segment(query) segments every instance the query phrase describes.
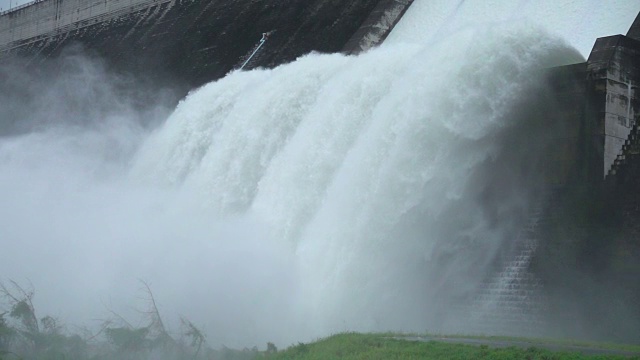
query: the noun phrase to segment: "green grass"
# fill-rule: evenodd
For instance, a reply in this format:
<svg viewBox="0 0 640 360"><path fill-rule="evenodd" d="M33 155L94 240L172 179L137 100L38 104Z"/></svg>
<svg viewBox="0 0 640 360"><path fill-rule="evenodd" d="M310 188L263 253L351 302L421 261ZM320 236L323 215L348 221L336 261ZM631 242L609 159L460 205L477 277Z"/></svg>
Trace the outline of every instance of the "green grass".
<svg viewBox="0 0 640 360"><path fill-rule="evenodd" d="M314 359L561 359L623 359L632 357L616 356L589 356L570 351L598 349L621 352L625 354L640 354L640 346L552 339L537 339L508 337L394 333L369 334L349 333L339 334L308 344L301 343L278 352L274 344L268 342L266 351L261 351L257 348L238 350L225 348L215 349L207 344L206 335L189 320L182 317L180 333L171 332L166 329L150 288L146 283L142 282L151 305L145 312L146 320L136 327L114 312L114 318L105 320L99 333L94 335L68 333L58 319L48 316L38 319L32 300L34 293L33 289L22 287L11 280L8 285L0 283L0 311L0 325L0 360L30 359L37 360L69 359L78 360L96 360L117 359L144 360L153 359L176 360L189 359L193 360ZM427 338L433 341L411 341L416 337ZM498 348L499 343L506 343L512 347ZM546 350L545 348L561 348L569 351ZM476 345L455 343L473 341ZM640 355L631 359L640 360Z"/></svg>
<svg viewBox="0 0 640 360"><path fill-rule="evenodd" d="M504 341L524 343L527 343L534 347L541 344L569 347L591 348L598 349L612 350L637 353L640 353L640 345L580 340L565 338L530 338L510 336L482 335L449 334L427 333L414 333L398 334L392 333L387 336L399 338L424 337L437 339L468 339L492 341L500 342Z"/></svg>
<svg viewBox="0 0 640 360"><path fill-rule="evenodd" d="M562 346L570 346L586 348L603 349L629 352L640 353L640 345L621 344L606 342L599 342L569 339L547 338L524 338L520 337L498 336L459 335L421 335L424 336L437 338L450 339L462 338L467 339L474 339L494 341L502 341L523 342L530 343L533 347L537 344L544 344ZM411 336L422 336L417 334Z"/></svg>
<svg viewBox="0 0 640 360"><path fill-rule="evenodd" d="M574 352L557 352L531 347L525 349L513 347L503 348L494 348L483 345L479 346L447 343L435 341L424 342L403 340L394 338L392 334L370 334L347 333L335 335L309 344L300 343L283 351L266 355L265 358L274 360L285 359L316 360L325 359L456 359L464 360L471 359L523 359L538 360L617 359L628 359L630 357L605 355L584 355ZM632 359L640 359L638 356Z"/></svg>

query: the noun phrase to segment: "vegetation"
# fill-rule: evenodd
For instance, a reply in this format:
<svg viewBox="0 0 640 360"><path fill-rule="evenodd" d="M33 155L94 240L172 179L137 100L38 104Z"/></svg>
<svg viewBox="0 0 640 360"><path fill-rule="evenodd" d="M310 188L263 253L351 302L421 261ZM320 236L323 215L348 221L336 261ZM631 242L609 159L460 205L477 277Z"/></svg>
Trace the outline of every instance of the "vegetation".
<svg viewBox="0 0 640 360"><path fill-rule="evenodd" d="M436 338L443 339L454 339L458 338L471 339L475 339L498 342L503 341L518 343L526 343L534 347L542 344L550 346L563 347L569 348L573 347L589 349L610 350L623 352L636 353L640 354L640 345L620 344L617 343L585 341L570 339L546 338L527 338L504 336L486 336L464 335L440 335Z"/></svg>
<svg viewBox="0 0 640 360"><path fill-rule="evenodd" d="M168 360L189 359L253 359L258 353L257 349L251 350L213 349L207 346L205 334L188 319L181 318L181 331L176 335L171 335L165 326L148 283L142 282L148 301L148 309L144 311L145 325L135 326L113 311L112 318L105 320L96 334L87 330L82 334L68 334L58 320L50 316L38 317L33 304L34 290L10 281L9 284L0 283L0 297L4 302L5 310L0 305L0 360L26 359L49 360L59 359L94 360L121 359L125 360L148 359L164 359Z"/></svg>
<svg viewBox="0 0 640 360"><path fill-rule="evenodd" d="M404 340L392 334L370 334L349 333L336 335L310 344L299 344L277 353L266 356L267 359L279 360L290 359L308 360L323 359L452 359L515 359L566 360L591 359L630 359L625 356L592 356L584 355L574 352L554 352L533 347L525 348L508 347L504 348L493 348L486 345L469 345L432 341L425 342Z"/></svg>
<svg viewBox="0 0 640 360"><path fill-rule="evenodd" d="M96 360L119 359L130 360L155 359L162 360L195 359L219 359L240 360L259 359L274 360L297 359L303 360L326 359L533 359L628 359L623 356L590 356L566 352L554 352L533 347L540 344L588 347L619 350L640 353L640 347L625 347L585 343L561 342L554 340L542 340L496 337L483 337L483 341L511 341L527 344L528 348L496 348L485 345L468 345L437 341L411 341L407 335L389 334L368 334L348 333L335 335L312 343L299 343L279 352L273 343L266 343L266 350L251 349L235 350L226 348L214 349L208 345L205 334L189 320L182 318L181 331L173 336L166 328L149 285L143 282L143 291L147 294L148 308L144 313L145 325L136 327L113 311L112 318L104 321L97 333L68 334L56 318L49 316L38 318L32 301L34 294L33 288L25 288L12 281L8 285L0 282L0 296L4 301L0 306L0 360L30 359L45 360L71 359L78 360ZM438 337L452 339L456 336Z"/></svg>

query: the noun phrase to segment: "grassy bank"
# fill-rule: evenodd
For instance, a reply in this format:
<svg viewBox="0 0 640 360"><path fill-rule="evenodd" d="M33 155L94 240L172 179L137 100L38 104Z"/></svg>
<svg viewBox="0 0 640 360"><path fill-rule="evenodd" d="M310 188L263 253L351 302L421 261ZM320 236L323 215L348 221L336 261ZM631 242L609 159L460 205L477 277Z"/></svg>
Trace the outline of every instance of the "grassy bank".
<svg viewBox="0 0 640 360"><path fill-rule="evenodd" d="M181 318L179 329L171 329L166 327L149 286L142 281L147 307L142 313L143 319L136 321L128 321L113 311L113 318L105 319L97 330L89 331L69 332L67 326L52 316L37 317L33 303L34 291L11 281L7 284L0 282L0 360L110 360L114 359L133 360L175 360L190 359L195 360L310 359L630 359L640 360L640 346L578 342L553 339L538 339L444 335L370 334L348 333L339 334L307 344L301 343L279 351L274 344L268 342L265 351L257 347L241 349L221 348L210 346L206 334L186 318Z"/></svg>
<svg viewBox="0 0 640 360"><path fill-rule="evenodd" d="M266 359L298 359L302 360L329 359L466 359L538 359L553 360L602 359L640 359L638 356L633 357L618 355L585 355L577 352L551 351L532 346L527 348L512 347L500 348L484 345L470 345L436 341L421 342L399 339L390 334L370 334L348 333L335 335L309 344L299 344L282 351L265 355Z"/></svg>

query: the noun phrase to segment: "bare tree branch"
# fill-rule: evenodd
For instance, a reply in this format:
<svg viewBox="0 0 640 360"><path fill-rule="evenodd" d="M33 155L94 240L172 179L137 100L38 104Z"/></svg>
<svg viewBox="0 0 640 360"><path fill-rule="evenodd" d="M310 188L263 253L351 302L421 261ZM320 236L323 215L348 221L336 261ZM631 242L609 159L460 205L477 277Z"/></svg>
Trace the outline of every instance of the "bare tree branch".
<svg viewBox="0 0 640 360"><path fill-rule="evenodd" d="M150 304L151 309L145 313L150 316L152 324L151 325L157 328L161 335L165 336L166 334L168 337L168 333L165 327L164 323L160 314L153 294L148 283L145 281L140 279L140 281L143 285L148 296L148 300Z"/></svg>

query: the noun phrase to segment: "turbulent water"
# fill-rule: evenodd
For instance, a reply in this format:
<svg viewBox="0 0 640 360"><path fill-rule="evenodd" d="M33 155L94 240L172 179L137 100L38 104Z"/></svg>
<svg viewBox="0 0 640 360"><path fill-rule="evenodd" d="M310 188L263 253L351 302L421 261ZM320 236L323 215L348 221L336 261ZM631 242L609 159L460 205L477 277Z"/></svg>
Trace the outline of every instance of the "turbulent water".
<svg viewBox="0 0 640 360"><path fill-rule="evenodd" d="M60 74L45 85L32 78L21 90L34 100L4 93L4 104L3 115L23 120L0 138L0 222L0 275L22 282L31 281L36 291L35 304L40 314L53 314L70 323L86 323L110 316L109 311L135 317L131 307L145 308L137 293L139 278L149 282L161 311L170 320L181 314L204 328L212 345L249 346L270 341L286 344L345 330L443 330L457 321L446 303L472 289L496 254L522 222L533 196L532 185L543 176L538 172L551 127L540 114L544 85L542 68L579 61L581 57L564 42L531 25L504 23L464 27L423 43L396 41L357 57L312 54L272 70L236 72L191 92L173 111L148 102L143 111L130 100L140 95L116 92L119 85L98 62L73 55L65 60Z"/></svg>

